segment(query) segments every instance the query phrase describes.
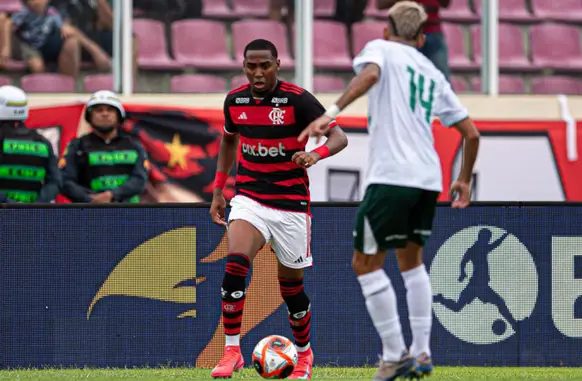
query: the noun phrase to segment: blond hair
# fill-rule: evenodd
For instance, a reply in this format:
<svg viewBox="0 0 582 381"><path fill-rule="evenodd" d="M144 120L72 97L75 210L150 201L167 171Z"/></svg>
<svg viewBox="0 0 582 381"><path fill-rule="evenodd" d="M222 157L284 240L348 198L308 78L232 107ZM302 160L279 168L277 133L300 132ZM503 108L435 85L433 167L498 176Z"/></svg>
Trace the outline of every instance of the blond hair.
<svg viewBox="0 0 582 381"><path fill-rule="evenodd" d="M416 40L422 28L428 17L423 7L419 4L413 1L400 1L390 8L388 13L389 21L392 32L395 36L405 40Z"/></svg>

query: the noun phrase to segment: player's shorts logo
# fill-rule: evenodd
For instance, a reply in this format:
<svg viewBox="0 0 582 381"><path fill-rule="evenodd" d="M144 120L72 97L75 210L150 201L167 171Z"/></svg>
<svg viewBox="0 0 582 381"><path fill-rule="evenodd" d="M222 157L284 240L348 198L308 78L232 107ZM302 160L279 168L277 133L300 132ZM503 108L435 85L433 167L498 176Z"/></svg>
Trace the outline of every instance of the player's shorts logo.
<svg viewBox="0 0 582 381"><path fill-rule="evenodd" d="M272 121L274 125L280 125L284 124L284 119L285 110L282 110L278 108L273 108L269 114L269 117L271 121Z"/></svg>
<svg viewBox="0 0 582 381"><path fill-rule="evenodd" d="M475 344L488 344L500 342L512 336L519 328L520 323L531 315L535 307L538 291L538 276L532 256L518 238L502 229L492 226L474 226L462 230L450 237L440 248L431 264L430 273L434 297L433 308L436 316L445 329L461 340Z"/></svg>

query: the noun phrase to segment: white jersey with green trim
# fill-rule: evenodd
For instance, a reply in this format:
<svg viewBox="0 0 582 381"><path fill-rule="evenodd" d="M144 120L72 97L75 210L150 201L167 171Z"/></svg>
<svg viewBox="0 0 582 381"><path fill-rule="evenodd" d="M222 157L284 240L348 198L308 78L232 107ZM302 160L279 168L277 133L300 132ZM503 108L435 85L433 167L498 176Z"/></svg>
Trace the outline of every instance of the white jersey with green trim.
<svg viewBox="0 0 582 381"><path fill-rule="evenodd" d="M370 141L369 160L366 176L366 186L370 184L387 184L411 187L434 191L442 192L442 177L440 161L434 145L434 139L432 131L432 120L436 116L444 126L449 127L468 117L467 109L462 105L443 74L426 57L413 47L400 43L379 39L368 43L362 51L353 61L354 70L358 75L367 64L376 64L380 69L380 80L368 91L368 129Z"/></svg>

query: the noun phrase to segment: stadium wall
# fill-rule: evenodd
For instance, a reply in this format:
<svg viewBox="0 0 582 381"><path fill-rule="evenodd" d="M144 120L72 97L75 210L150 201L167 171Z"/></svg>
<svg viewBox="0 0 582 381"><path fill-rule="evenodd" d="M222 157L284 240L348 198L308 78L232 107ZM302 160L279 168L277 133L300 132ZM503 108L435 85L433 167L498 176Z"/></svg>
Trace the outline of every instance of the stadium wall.
<svg viewBox="0 0 582 381"><path fill-rule="evenodd" d="M169 205L114 207L60 206L32 207L18 205L0 209L0 219L11 223L0 224L0 338L0 367L124 367L157 365L211 367L219 358L224 341L220 320L220 288L227 251L224 229L213 225L208 217L208 205ZM578 366L582 345L582 307L581 204L480 204L464 210L454 210L445 205L438 207L433 235L426 249L426 266L430 273L434 295L432 348L437 365ZM313 345L318 365L357 366L373 364L382 348L365 308L357 280L351 270L352 231L357 204L326 204L313 207L312 251L316 265L306 273L306 287L313 303ZM242 332L242 348L248 364L253 345L265 335L277 333L292 337L276 281L276 260L266 247L256 259L249 286ZM410 340L403 283L392 258L385 266L397 293L407 344ZM459 277L466 262L467 278Z"/></svg>

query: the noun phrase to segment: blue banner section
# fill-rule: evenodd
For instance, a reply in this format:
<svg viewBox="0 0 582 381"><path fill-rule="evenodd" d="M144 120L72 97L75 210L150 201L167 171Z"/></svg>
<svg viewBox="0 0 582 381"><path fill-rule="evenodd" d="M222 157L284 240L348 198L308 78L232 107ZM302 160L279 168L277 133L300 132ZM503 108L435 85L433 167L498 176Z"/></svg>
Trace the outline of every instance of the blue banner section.
<svg viewBox="0 0 582 381"><path fill-rule="evenodd" d="M220 319L220 291L226 256L225 230L212 224L205 208L167 207L142 208L54 208L0 209L0 367L49 366L129 366L184 365L211 367L220 356L224 340ZM433 288L433 336L431 344L435 362L440 365L468 365L578 366L582 343L582 206L514 207L476 206L463 210L438 207L433 234L424 252ZM313 208L312 247L315 266L306 272L306 289L313 303L312 342L318 365L360 366L374 363L382 349L351 267L353 223L357 207L320 207ZM249 285L243 327L242 348L248 365L253 346L263 337L272 333L292 337L277 285L275 259L269 250L263 250L256 260ZM397 293L403 327L408 345L411 339L406 303L406 291L391 252L385 267Z"/></svg>

